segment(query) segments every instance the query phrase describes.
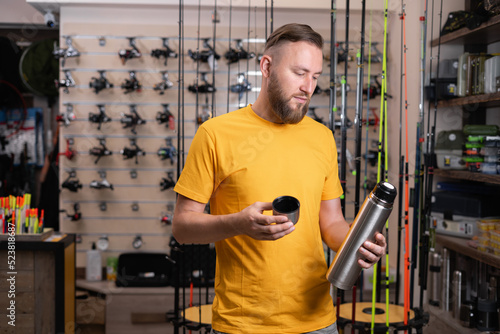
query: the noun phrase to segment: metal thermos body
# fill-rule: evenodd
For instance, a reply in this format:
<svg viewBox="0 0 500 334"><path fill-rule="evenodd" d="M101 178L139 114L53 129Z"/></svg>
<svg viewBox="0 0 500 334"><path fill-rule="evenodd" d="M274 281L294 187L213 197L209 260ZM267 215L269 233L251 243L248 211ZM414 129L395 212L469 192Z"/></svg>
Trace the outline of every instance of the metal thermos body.
<svg viewBox="0 0 500 334"><path fill-rule="evenodd" d="M448 249L444 248L442 250L442 273L441 296L441 301L440 305L442 310L446 311L446 312L450 310L450 258Z"/></svg>
<svg viewBox="0 0 500 334"><path fill-rule="evenodd" d="M439 306L440 295L441 289L440 291L441 281L440 282L441 274L441 257L439 253L435 252L431 252L429 256L430 256L430 260L429 271L430 272L429 279L429 304L435 306Z"/></svg>
<svg viewBox="0 0 500 334"><path fill-rule="evenodd" d="M456 270L453 274L453 280L452 284L453 292L453 299L452 297L453 305L453 316L454 318L459 320L460 318L460 310L462 302L463 291L462 278L462 272L458 270Z"/></svg>
<svg viewBox="0 0 500 334"><path fill-rule="evenodd" d="M382 181L375 187L365 200L351 226L347 235L339 249L327 273L327 279L336 287L343 290L348 290L352 288L356 282L362 269L358 264L358 258L365 258L358 251L365 241L369 241L374 242L376 233L381 232L392 210L394 200L397 193L396 188L388 182Z"/></svg>

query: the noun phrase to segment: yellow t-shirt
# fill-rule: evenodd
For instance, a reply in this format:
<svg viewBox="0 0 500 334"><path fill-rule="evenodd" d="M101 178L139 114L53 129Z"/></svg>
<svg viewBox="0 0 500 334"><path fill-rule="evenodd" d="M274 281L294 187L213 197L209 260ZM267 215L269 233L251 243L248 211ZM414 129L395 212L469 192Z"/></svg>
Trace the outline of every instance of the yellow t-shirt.
<svg viewBox="0 0 500 334"><path fill-rule="evenodd" d="M250 106L217 117L206 122L198 129L189 151L184 169L174 189L177 193L202 203L210 202L211 214L219 215L238 212L257 201L270 202L278 196L289 195L298 198L300 202L300 218L292 233L276 241L259 241L243 235L216 242L217 256L212 326L215 330L228 333L302 333L327 327L335 321L333 302L329 294L330 285L325 277L327 269L319 226L320 201L338 198L343 192L339 181L336 146L331 130L308 117L294 125L277 124L264 120L255 114Z"/></svg>

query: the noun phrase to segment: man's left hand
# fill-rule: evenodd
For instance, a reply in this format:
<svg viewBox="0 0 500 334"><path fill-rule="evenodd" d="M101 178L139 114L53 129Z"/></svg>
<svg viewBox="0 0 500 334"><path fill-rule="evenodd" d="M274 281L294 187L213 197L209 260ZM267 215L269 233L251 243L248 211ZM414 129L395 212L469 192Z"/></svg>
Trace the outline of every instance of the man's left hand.
<svg viewBox="0 0 500 334"><path fill-rule="evenodd" d="M365 258L363 259L358 259L358 263L362 268L366 269L370 268L374 264L378 262L381 257L385 254L386 248L386 239L381 233L377 233L375 237L375 242L365 241L362 246L359 250L360 254Z"/></svg>

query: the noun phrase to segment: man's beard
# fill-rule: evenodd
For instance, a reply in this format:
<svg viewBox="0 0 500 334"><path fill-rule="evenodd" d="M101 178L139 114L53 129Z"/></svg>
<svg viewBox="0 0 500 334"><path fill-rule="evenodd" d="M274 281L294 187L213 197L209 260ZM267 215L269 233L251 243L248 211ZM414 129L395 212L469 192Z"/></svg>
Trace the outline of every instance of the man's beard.
<svg viewBox="0 0 500 334"><path fill-rule="evenodd" d="M275 74L271 73L269 78L267 90L271 106L276 116L285 124L295 124L299 122L303 119L306 114L308 110L309 100L301 107L297 110L293 109L290 105L290 99L288 99L283 91Z"/></svg>

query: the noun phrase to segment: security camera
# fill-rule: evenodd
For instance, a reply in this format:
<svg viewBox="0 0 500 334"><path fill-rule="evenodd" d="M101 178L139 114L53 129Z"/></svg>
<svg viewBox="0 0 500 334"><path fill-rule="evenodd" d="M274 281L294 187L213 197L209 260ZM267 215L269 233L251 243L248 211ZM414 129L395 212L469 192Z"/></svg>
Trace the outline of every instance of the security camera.
<svg viewBox="0 0 500 334"><path fill-rule="evenodd" d="M54 14L51 12L53 11L47 11L44 15L44 21L47 27L51 28L55 27L56 23L56 20Z"/></svg>

